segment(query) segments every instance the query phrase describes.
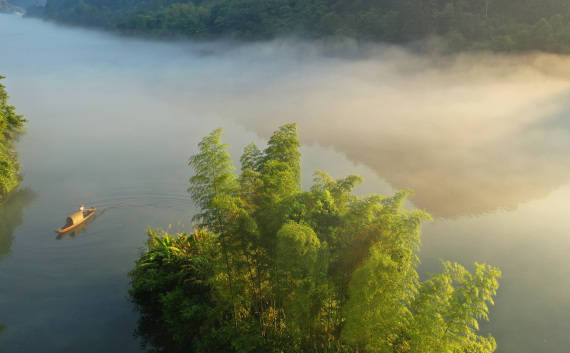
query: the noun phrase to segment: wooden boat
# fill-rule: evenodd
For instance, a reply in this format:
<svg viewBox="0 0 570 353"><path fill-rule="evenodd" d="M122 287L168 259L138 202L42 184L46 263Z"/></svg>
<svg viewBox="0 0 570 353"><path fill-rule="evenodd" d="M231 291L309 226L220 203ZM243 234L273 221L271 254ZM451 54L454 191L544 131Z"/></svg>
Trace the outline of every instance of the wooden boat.
<svg viewBox="0 0 570 353"><path fill-rule="evenodd" d="M66 223L63 227L57 230L58 233L62 234L70 231L78 227L90 219L95 215L96 208L86 208L71 215L67 218Z"/></svg>

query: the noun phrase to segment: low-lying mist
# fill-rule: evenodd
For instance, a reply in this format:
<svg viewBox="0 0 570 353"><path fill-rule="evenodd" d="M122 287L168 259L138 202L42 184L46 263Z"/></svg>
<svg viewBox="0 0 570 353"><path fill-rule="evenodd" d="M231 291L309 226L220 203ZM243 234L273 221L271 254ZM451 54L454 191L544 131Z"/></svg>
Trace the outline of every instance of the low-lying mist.
<svg viewBox="0 0 570 353"><path fill-rule="evenodd" d="M545 197L554 190L570 181L570 126L564 118L567 112L570 84L570 65L567 57L542 54L511 55L471 54L448 56L417 54L399 48L378 46L367 50L361 58L355 57L352 46L349 56L336 56L343 51L337 46L333 56L323 54L306 43L299 45L277 42L251 45L223 54L228 63L240 62L245 67L235 67L237 77L230 78L208 77L207 82L188 83L208 86L204 90L186 87L199 97L188 94L193 107L205 114L213 113L235 119L265 137L278 125L292 121L298 122L302 142L329 147L348 156L352 161L367 165L396 188L409 188L415 191L414 203L437 216L452 217L477 214L502 209L512 209L524 202ZM267 69L268 51L279 64ZM263 62L256 62L257 53L265 53Z"/></svg>
<svg viewBox="0 0 570 353"><path fill-rule="evenodd" d="M146 117L165 126L184 126L184 119L203 122L198 128L208 131L210 122L232 120L265 138L279 125L288 122L298 122L302 143L330 147L356 162L368 166L395 188L408 188L415 191L413 202L436 216L455 217L515 208L522 203L541 198L570 181L570 125L564 118L569 106L570 65L567 57L543 54L498 55L487 53L452 55L419 53L398 47L357 43L353 41L311 42L288 39L254 43L161 43L119 38L111 35L81 30L65 30L33 20L27 27L42 26L42 37L31 43L22 42L15 48L6 48L7 55L0 62L13 60L12 67L34 67L32 74L39 80L48 80L73 112L79 111L96 119L110 119L114 134L122 126L128 130ZM10 57L10 51L32 46L40 49L42 56ZM19 35L8 28L1 36L8 38Z"/></svg>

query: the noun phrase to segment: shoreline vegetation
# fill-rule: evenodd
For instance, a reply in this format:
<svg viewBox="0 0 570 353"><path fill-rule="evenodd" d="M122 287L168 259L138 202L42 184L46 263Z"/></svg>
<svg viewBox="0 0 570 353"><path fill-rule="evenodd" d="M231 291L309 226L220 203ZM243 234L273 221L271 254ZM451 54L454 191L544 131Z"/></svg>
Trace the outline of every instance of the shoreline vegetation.
<svg viewBox="0 0 570 353"><path fill-rule="evenodd" d="M421 282L418 275L421 224L431 217L421 210L408 211L402 207L409 192L401 191L390 197L374 194L358 198L352 191L362 180L357 174L336 180L321 171L315 173L313 186L306 192L301 188L300 145L295 124L288 124L278 129L269 140L265 151L253 144L247 145L240 159L242 171L237 176L227 146L221 140L223 132L220 128L204 138L188 163L194 172L188 191L201 212L194 217L196 228L192 234L170 234L150 229L146 250L141 255L131 273L130 296L141 315L137 332L150 352L330 352L386 352L395 353L418 352L467 352L490 353L496 350L494 337L478 335L479 322L488 320L488 305L493 304L501 272L492 266L475 264L473 273L456 263L442 262L443 271Z"/></svg>
<svg viewBox="0 0 570 353"><path fill-rule="evenodd" d="M4 201L10 192L14 190L21 182L20 167L18 162L17 155L13 148L13 144L23 130L25 121L22 115L16 114L14 106L8 104L9 97L5 86L0 83L0 201ZM0 76L0 81L6 77Z"/></svg>
<svg viewBox="0 0 570 353"><path fill-rule="evenodd" d="M310 39L321 38L351 38L361 41L397 44L411 44L437 38L449 52L481 50L502 52L543 51L557 53L570 53L570 3L553 0L527 0L522 7L518 1L506 0L441 0L428 2L423 0L317 0L303 1L281 0L60 0L47 0L46 6L29 6L26 14L66 24L100 28L124 34L158 38L265 40L283 36L297 36Z"/></svg>

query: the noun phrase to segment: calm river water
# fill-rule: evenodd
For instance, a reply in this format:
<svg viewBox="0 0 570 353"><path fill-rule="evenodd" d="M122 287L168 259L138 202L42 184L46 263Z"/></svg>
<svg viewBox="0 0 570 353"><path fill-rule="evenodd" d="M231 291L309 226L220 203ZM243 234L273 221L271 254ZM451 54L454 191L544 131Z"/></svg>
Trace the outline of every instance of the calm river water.
<svg viewBox="0 0 570 353"><path fill-rule="evenodd" d="M409 187L416 191L409 207L421 207L434 215L435 221L424 227L421 273L438 272L440 258L469 265L476 261L494 264L503 270L500 292L491 313L491 322L482 328L497 338L500 353L566 352L570 346L570 186L569 59L537 54L522 57L489 55L446 57L420 57L395 47L359 46L351 42L311 43L288 40L242 45L227 43L161 43L122 38L103 33L59 26L32 19L0 15L0 74L5 75L12 101L29 120L27 132L17 145L25 181L0 210L0 324L5 327L0 336L0 352L140 352L139 342L134 335L137 316L127 298L128 274L146 239L145 228L150 226L181 231L190 228L194 208L185 192L191 172L186 163L201 138L215 128L224 127L236 161L242 148L251 141L260 143L283 122L297 121L303 145L304 185L310 185L312 171L324 169L337 178L355 172L366 179L359 193L391 193L396 189ZM54 231L82 203L99 207L99 216L78 233L58 239Z"/></svg>

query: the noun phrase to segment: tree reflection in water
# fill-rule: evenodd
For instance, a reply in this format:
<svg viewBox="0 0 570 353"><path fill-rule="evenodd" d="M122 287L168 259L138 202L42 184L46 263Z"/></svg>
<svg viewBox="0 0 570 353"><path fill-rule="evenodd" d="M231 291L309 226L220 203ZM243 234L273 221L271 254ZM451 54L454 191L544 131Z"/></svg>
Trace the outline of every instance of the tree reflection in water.
<svg viewBox="0 0 570 353"><path fill-rule="evenodd" d="M32 203L37 195L30 189L25 188L13 192L0 207L0 259L6 254L10 252L13 240L13 233L15 229L23 223L23 209Z"/></svg>
<svg viewBox="0 0 570 353"><path fill-rule="evenodd" d="M23 223L23 209L27 206L36 198L36 194L29 189L21 189L12 193L0 207L0 259L6 254L10 252L13 239L13 233L15 229ZM0 340L7 326L0 324Z"/></svg>

